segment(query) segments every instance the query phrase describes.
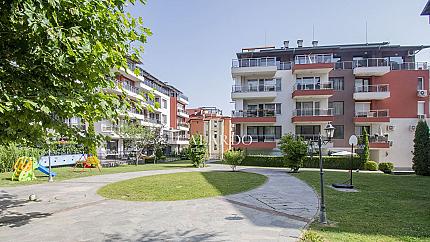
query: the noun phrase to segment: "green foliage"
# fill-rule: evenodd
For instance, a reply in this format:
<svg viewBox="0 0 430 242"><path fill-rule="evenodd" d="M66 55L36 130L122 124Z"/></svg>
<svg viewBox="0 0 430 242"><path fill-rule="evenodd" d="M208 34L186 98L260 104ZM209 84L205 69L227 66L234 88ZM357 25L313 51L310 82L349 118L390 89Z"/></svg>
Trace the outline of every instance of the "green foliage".
<svg viewBox="0 0 430 242"><path fill-rule="evenodd" d="M98 0L86 1L57 0L53 1L31 0L0 1L1 16L0 22L0 144L7 144L15 141L19 143L41 144L45 142L46 130L55 130L63 137L79 140L84 139L88 136L82 134L80 127L69 127L64 123L64 119L77 117L95 122L104 119L115 120L131 103L142 107L141 103L128 100L124 96L100 91L104 88L114 88L115 82L116 70L127 67L127 57L137 61L143 50L143 44L151 33L149 29L143 27L142 18L135 18L125 11L132 8L130 4L136 4L135 0L127 1L123 0L111 1Z"/></svg>
<svg viewBox="0 0 430 242"><path fill-rule="evenodd" d="M382 162L378 164L378 169L383 172L387 174L389 174L394 170L394 166L393 163L389 162Z"/></svg>
<svg viewBox="0 0 430 242"><path fill-rule="evenodd" d="M417 175L423 175L430 176L430 150L429 152L430 143L429 128L427 124L424 120L420 120L417 125L415 133L414 143L413 160L413 165L412 167Z"/></svg>
<svg viewBox="0 0 430 242"><path fill-rule="evenodd" d="M18 146L15 144L7 144L9 145L0 146L0 172L5 172L14 170L12 168L12 167L16 160L18 158L22 156L27 156L32 157L36 160L38 161L39 159L45 152L43 149L37 148L22 147Z"/></svg>
<svg viewBox="0 0 430 242"><path fill-rule="evenodd" d="M245 156L243 151L239 150L233 151L235 150L232 150L225 152L224 155L223 163L230 165L233 171L236 171L236 166L240 165L243 160L244 160Z"/></svg>
<svg viewBox="0 0 430 242"><path fill-rule="evenodd" d="M285 158L287 167L291 168L293 172L297 172L302 165L303 164L303 160L307 153L307 145L303 140L301 137L296 138L291 134L287 134L282 137L279 143L280 144L280 148Z"/></svg>
<svg viewBox="0 0 430 242"><path fill-rule="evenodd" d="M279 156L246 156L241 165L248 166L276 167L285 167L285 163L286 163L284 158ZM323 156L323 165L325 169L341 169L350 170L351 164L350 157L334 156ZM319 168L319 157L315 156L311 158L308 156L303 159L303 168ZM355 156L353 160L353 165L352 163L353 170L361 168L361 161L358 156Z"/></svg>
<svg viewBox="0 0 430 242"><path fill-rule="evenodd" d="M368 161L364 163L364 169L366 170L373 171L377 171L378 169L378 163L377 163L374 161Z"/></svg>
<svg viewBox="0 0 430 242"><path fill-rule="evenodd" d="M300 240L302 242L324 242L324 238L320 235L318 233L309 230L305 232Z"/></svg>
<svg viewBox="0 0 430 242"><path fill-rule="evenodd" d="M189 158L192 162L192 164L196 167L201 167L205 165L204 163L207 155L207 146L203 138L200 134L194 134L191 138L189 144L188 154Z"/></svg>
<svg viewBox="0 0 430 242"><path fill-rule="evenodd" d="M367 129L363 129L363 135L361 139L362 144L363 146L363 150L361 154L360 153L360 157L361 159L363 164L369 161L370 156L369 145L369 136L366 130Z"/></svg>
<svg viewBox="0 0 430 242"><path fill-rule="evenodd" d="M83 146L73 142L69 143L52 145L51 146L51 155L58 155L77 154L82 154L86 152L84 147ZM45 155L47 155L47 152L45 152Z"/></svg>

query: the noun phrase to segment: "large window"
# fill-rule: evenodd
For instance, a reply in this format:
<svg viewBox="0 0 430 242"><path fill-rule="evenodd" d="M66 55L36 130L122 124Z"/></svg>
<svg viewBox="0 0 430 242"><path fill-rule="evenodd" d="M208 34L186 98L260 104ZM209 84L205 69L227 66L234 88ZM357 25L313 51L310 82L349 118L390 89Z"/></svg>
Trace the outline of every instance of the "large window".
<svg viewBox="0 0 430 242"><path fill-rule="evenodd" d="M425 90L424 87L424 78L422 77L418 77L418 81L417 90Z"/></svg>
<svg viewBox="0 0 430 242"><path fill-rule="evenodd" d="M298 125L295 127L295 131L296 135L306 136L311 135L317 135L319 134L321 129L320 125Z"/></svg>
<svg viewBox="0 0 430 242"><path fill-rule="evenodd" d="M247 135L253 136L253 138L258 138L259 141L267 140L272 139L280 139L282 134L282 127L280 126L247 126Z"/></svg>
<svg viewBox="0 0 430 242"><path fill-rule="evenodd" d="M418 110L417 114L420 115L424 115L425 113L425 101L418 101Z"/></svg>
<svg viewBox="0 0 430 242"><path fill-rule="evenodd" d="M344 115L344 102L342 101L332 101L334 102L329 102L329 108L333 108L333 115Z"/></svg>
<svg viewBox="0 0 430 242"><path fill-rule="evenodd" d="M329 82L330 82L334 90L344 90L344 78L342 77L331 77L330 79L329 77Z"/></svg>
<svg viewBox="0 0 430 242"><path fill-rule="evenodd" d="M297 90L319 90L321 86L320 83L320 77L302 77L296 79L296 85Z"/></svg>
<svg viewBox="0 0 430 242"><path fill-rule="evenodd" d="M333 125L335 128L333 139L344 139L344 125Z"/></svg>

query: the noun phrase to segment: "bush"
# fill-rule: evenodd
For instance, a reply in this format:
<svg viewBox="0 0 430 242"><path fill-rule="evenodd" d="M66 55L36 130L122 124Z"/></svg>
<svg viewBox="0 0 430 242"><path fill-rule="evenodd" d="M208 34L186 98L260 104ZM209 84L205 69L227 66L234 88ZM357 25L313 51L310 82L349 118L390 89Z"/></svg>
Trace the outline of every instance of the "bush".
<svg viewBox="0 0 430 242"><path fill-rule="evenodd" d="M303 235L300 241L305 242L323 242L325 241L324 238L315 232L313 231L306 231Z"/></svg>
<svg viewBox="0 0 430 242"><path fill-rule="evenodd" d="M202 136L198 134L195 134L191 137L188 151L189 153L189 157L195 167L200 167L205 166L205 161L207 154L207 146Z"/></svg>
<svg viewBox="0 0 430 242"><path fill-rule="evenodd" d="M236 151L227 151L224 155L223 163L230 165L233 171L236 171L236 166L241 164L241 163L244 159L245 158L244 153L243 151L238 150Z"/></svg>
<svg viewBox="0 0 430 242"><path fill-rule="evenodd" d="M374 161L368 161L364 163L364 169L366 170L373 171L377 171L378 169L378 164Z"/></svg>
<svg viewBox="0 0 430 242"><path fill-rule="evenodd" d="M302 165L303 164L303 160L307 153L307 145L300 136L297 140L292 134L287 134L282 137L280 143L280 148L285 158L287 167L291 168L292 172L297 172Z"/></svg>
<svg viewBox="0 0 430 242"><path fill-rule="evenodd" d="M393 172L394 167L393 163L389 162L381 162L380 164L379 162L378 169L381 171L387 174L391 174L392 170Z"/></svg>
<svg viewBox="0 0 430 242"><path fill-rule="evenodd" d="M45 151L42 149L36 148L22 147L18 146L15 144L11 144L4 146L0 146L0 172L4 172L13 171L12 167L17 158L23 156L27 156L32 157L36 160L38 161Z"/></svg>
<svg viewBox="0 0 430 242"><path fill-rule="evenodd" d="M430 176L430 154L429 149L430 143L429 128L426 122L422 120L420 120L417 125L414 138L413 165L412 167L417 175L421 175Z"/></svg>
<svg viewBox="0 0 430 242"><path fill-rule="evenodd" d="M279 167L286 167L286 162L283 157L279 156L246 156L244 160L242 161L242 165L249 166ZM350 157L323 156L323 165L325 169L343 169L348 170L351 168L351 164ZM305 157L303 160L303 166L301 167L308 168L319 168L319 159L318 155L313 157ZM358 156L354 156L352 167L353 170L362 168L361 165L361 161Z"/></svg>

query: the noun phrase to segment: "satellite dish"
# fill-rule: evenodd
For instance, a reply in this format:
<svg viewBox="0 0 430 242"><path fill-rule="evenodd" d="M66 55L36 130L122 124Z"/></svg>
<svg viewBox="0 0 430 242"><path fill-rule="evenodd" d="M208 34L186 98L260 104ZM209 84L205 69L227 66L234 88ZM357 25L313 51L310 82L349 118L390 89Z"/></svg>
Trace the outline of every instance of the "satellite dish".
<svg viewBox="0 0 430 242"><path fill-rule="evenodd" d="M356 135L351 135L349 139L349 145L354 145L355 147L358 143L358 139Z"/></svg>

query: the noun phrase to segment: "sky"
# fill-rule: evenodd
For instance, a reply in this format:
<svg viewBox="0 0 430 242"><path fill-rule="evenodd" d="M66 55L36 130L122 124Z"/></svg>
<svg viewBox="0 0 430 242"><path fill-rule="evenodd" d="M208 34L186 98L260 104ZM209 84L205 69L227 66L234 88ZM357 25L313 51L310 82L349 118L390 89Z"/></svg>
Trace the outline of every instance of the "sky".
<svg viewBox="0 0 430 242"><path fill-rule="evenodd" d="M430 26L428 16L419 16L427 0L361 0L357 1L335 0L314 1L310 0L163 0L148 0L146 5L129 6L128 10L135 16L142 16L146 27L150 28L153 34L145 45L145 51L142 56L143 68L161 80L175 86L189 97L190 107L207 106L215 106L222 109L225 115L230 115L233 108L230 97L231 87L233 83L231 75L231 62L237 52L246 47L267 46L281 47L284 40L290 40L290 46L296 46L296 39L304 39L304 46L310 46L313 35L320 45L366 43L366 21L367 23L367 39L368 43L388 41L392 44L411 45L430 45ZM430 50L424 50L418 54L417 61L430 61Z"/></svg>

